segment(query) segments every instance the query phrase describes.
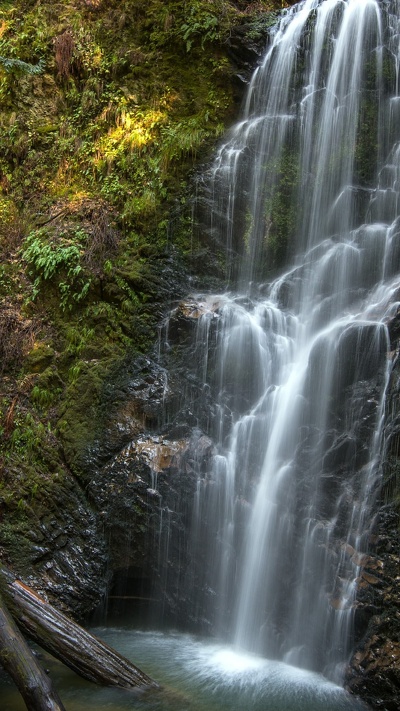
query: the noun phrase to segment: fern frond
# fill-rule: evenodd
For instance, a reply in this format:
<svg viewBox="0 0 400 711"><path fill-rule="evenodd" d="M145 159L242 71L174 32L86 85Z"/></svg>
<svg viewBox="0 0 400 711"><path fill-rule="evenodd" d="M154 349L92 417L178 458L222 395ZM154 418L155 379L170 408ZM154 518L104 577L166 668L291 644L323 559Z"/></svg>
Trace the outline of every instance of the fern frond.
<svg viewBox="0 0 400 711"><path fill-rule="evenodd" d="M41 74L44 70L45 65L45 61L41 58L37 64L30 64L18 59L13 59L0 56L0 63L8 73L14 70L22 71L21 72L33 75Z"/></svg>

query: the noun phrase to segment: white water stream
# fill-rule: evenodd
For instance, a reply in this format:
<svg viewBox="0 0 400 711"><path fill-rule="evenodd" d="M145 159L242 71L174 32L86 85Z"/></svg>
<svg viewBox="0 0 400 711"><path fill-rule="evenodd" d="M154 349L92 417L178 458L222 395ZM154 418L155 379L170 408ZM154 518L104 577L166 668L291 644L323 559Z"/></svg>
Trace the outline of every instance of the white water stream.
<svg viewBox="0 0 400 711"><path fill-rule="evenodd" d="M230 292L202 296L193 356L206 388L214 394L215 402L208 433L217 444L211 468L199 477L190 545L192 565L186 576L195 611L237 649L255 652L308 669L320 671L339 683L352 646L355 594L371 529L374 494L379 485L384 397L390 366L387 323L399 310L400 226L398 219L400 153L399 42L399 3L373 0L307 0L291 10L278 27L265 58L251 80L242 120L234 127L217 155L204 201L209 214L208 231L226 246ZM286 272L267 284L269 266L287 236L291 264Z"/></svg>

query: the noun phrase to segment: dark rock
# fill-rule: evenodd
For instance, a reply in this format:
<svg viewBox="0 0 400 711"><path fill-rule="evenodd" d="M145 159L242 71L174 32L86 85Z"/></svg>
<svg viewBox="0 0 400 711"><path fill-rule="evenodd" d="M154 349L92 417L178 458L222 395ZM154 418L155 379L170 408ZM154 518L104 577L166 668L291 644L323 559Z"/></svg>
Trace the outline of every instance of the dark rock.
<svg viewBox="0 0 400 711"><path fill-rule="evenodd" d="M101 529L92 508L87 502L81 489L76 483L72 490L63 480L56 491L51 490L46 493L46 508L54 512L50 515L43 515L37 523L37 530L28 532L27 539L34 544L27 547L22 533L15 531L12 552L14 572L35 589L67 612L73 611L74 616L80 619L85 619L94 606L98 605L106 593L107 570L106 549Z"/></svg>
<svg viewBox="0 0 400 711"><path fill-rule="evenodd" d="M400 516L393 505L383 506L379 514L373 553L368 559L358 587L355 626L356 634L360 640L346 672L346 685L349 691L359 695L375 709L384 709L392 711L400 707L400 539Z"/></svg>

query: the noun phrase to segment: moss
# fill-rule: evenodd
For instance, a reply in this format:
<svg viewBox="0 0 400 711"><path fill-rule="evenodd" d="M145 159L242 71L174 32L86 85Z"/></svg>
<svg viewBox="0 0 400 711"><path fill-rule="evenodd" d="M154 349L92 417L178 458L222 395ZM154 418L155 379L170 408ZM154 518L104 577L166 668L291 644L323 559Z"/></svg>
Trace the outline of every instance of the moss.
<svg viewBox="0 0 400 711"><path fill-rule="evenodd" d="M31 563L31 543L28 536L29 526L27 520L19 521L14 517L1 527L0 534L0 546L6 549L8 558L6 562L12 565L15 570L23 569Z"/></svg>
<svg viewBox="0 0 400 711"><path fill-rule="evenodd" d="M64 455L69 466L72 470L79 474L82 457L89 443L93 439L99 424L99 407L103 385L113 361L107 362L103 357L100 362L91 362L79 361L69 370L69 377L70 381L66 389L58 423L57 430L63 446Z"/></svg>
<svg viewBox="0 0 400 711"><path fill-rule="evenodd" d="M264 211L265 217L265 244L267 265L269 269L282 265L287 253L287 248L291 241L298 214L298 207L295 200L297 187L298 169L298 155L294 149L286 147L283 152L276 172L277 178L275 184L266 198Z"/></svg>
<svg viewBox="0 0 400 711"><path fill-rule="evenodd" d="M49 343L43 342L35 342L33 348L28 353L24 359L24 371L27 373L38 373L46 369L52 362L55 356L55 352Z"/></svg>
<svg viewBox="0 0 400 711"><path fill-rule="evenodd" d="M357 137L355 156L355 170L358 183L363 186L373 186L376 182L376 170L378 151L378 132L377 127L378 123L377 118L377 109L378 101L367 100L361 108Z"/></svg>

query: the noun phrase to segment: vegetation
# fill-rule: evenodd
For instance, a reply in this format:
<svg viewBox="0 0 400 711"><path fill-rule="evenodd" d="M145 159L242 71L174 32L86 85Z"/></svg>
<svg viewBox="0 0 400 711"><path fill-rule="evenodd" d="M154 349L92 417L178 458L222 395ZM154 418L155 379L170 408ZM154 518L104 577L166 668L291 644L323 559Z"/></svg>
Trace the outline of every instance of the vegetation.
<svg viewBox="0 0 400 711"><path fill-rule="evenodd" d="M269 260L276 264L281 264L286 256L288 245L294 236L294 227L296 222L295 205L295 192L297 187L298 171L298 165L296 151L286 146L280 158L279 165L270 166L276 175L276 184L271 188L270 193L267 197L265 207L265 217L267 226L265 240L266 253Z"/></svg>
<svg viewBox="0 0 400 711"><path fill-rule="evenodd" d="M249 35L256 40L285 3L276 1L192 0L68 0L64 2L17 0L0 5L0 206L0 423L2 439L0 454L0 512L3 522L0 537L0 553L11 564L32 562L32 532L71 471L80 476L80 456L94 434L104 381L126 355L145 351L155 342L163 298L159 290L165 258L183 262L191 256L190 222L183 209L189 193L189 176L198 161L206 159L221 133L233 117L235 94L229 42L236 25L246 24Z"/></svg>

